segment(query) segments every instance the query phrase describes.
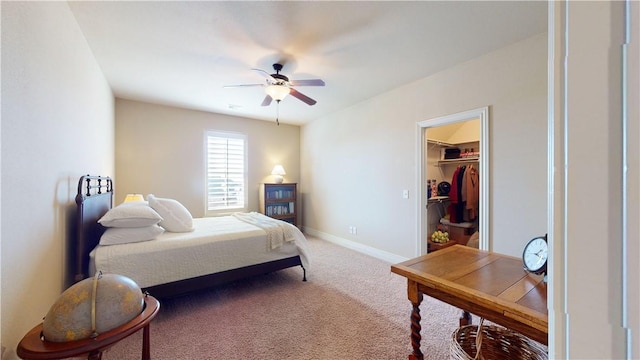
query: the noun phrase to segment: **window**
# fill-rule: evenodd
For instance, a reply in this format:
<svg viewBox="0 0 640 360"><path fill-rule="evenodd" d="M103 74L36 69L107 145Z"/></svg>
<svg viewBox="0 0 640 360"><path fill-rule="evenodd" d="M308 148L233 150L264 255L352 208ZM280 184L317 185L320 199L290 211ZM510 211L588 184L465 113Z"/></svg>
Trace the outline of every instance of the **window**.
<svg viewBox="0 0 640 360"><path fill-rule="evenodd" d="M206 155L207 177L206 181L207 192L206 211L208 215L228 211L245 211L246 157L246 138L245 134L210 131L206 131Z"/></svg>

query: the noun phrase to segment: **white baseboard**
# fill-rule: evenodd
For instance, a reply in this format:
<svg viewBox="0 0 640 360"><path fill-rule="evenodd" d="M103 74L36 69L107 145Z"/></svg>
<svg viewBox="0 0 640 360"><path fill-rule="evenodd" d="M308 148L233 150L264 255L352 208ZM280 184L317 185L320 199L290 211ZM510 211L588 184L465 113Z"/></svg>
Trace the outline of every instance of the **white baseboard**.
<svg viewBox="0 0 640 360"><path fill-rule="evenodd" d="M305 233L333 243L359 252L379 259L387 262L393 264L405 261L410 259L395 254L346 239L329 234L307 227L303 227L303 232Z"/></svg>

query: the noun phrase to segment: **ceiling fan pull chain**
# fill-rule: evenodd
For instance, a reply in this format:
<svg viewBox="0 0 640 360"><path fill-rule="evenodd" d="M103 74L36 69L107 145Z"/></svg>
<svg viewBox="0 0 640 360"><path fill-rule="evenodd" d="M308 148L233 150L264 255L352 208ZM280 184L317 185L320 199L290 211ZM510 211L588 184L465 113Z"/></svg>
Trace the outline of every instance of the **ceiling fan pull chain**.
<svg viewBox="0 0 640 360"><path fill-rule="evenodd" d="M276 102L276 107L277 111L276 120L277 125L279 126L279 105L280 101L278 99Z"/></svg>

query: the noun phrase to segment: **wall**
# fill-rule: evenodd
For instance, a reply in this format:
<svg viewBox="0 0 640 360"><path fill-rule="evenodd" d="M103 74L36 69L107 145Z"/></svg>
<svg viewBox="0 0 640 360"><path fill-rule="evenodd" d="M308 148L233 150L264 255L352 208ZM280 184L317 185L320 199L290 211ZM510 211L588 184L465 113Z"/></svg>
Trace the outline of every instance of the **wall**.
<svg viewBox="0 0 640 360"><path fill-rule="evenodd" d="M386 93L305 125L302 129L302 188L304 224L306 229L322 236L347 240L404 257L416 256L418 202L410 196L417 193L417 122L490 105L490 233L494 251L519 256L525 243L531 238L546 232L546 163L547 126L546 121L547 39L545 33L531 38ZM402 189L409 189L410 200L402 199ZM357 226L358 234L348 234L349 226Z"/></svg>
<svg viewBox="0 0 640 360"><path fill-rule="evenodd" d="M248 140L248 211L258 211L258 191L260 183L274 181L270 173L275 164L282 164L286 171L285 181L298 182L300 178L299 170L300 162L299 148L300 144L299 127L285 124L276 125L275 122L262 121L127 100L117 99L116 104L116 189L116 203L120 203L127 193L141 193L145 195L152 193L157 196L177 199L187 207L194 217L204 217L205 201L205 156L204 134L205 130L218 130L240 132L247 134Z"/></svg>
<svg viewBox="0 0 640 360"><path fill-rule="evenodd" d="M79 177L83 174L110 174L114 170L113 96L66 2L2 2L2 150L1 154L2 182L1 253L2 343L7 349L5 358L15 359L15 346L25 333L39 323L63 289L67 239L70 233L69 223L75 210L74 198Z"/></svg>
<svg viewBox="0 0 640 360"><path fill-rule="evenodd" d="M640 120L639 90L640 46L640 10L638 2L581 2L568 1L550 3L552 31L549 40L552 51L550 75L550 159L553 171L550 175L549 209L551 280L548 290L550 326L552 330L551 358L584 359L638 359L640 352L638 301L639 210Z"/></svg>
<svg viewBox="0 0 640 360"><path fill-rule="evenodd" d="M451 123L428 128L426 136L428 140L437 141L453 145L468 142L478 142L480 139L480 119L473 119L467 121Z"/></svg>
<svg viewBox="0 0 640 360"><path fill-rule="evenodd" d="M463 122L458 130L452 134L450 138L447 141L454 144L465 143L480 141L480 119L475 119L477 120L472 120ZM476 149L477 152L480 149Z"/></svg>

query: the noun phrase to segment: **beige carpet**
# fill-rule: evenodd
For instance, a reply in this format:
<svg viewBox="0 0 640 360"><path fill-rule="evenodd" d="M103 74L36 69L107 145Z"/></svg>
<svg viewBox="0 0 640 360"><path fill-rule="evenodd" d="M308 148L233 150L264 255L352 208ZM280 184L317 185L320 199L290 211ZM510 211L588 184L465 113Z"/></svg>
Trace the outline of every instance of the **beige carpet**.
<svg viewBox="0 0 640 360"><path fill-rule="evenodd" d="M411 306L406 297L406 280L390 272L390 264L316 238L308 237L312 254L312 262L307 282L302 282L302 270L298 267L174 299L161 301L161 311L151 325L151 355L154 360L193 359L298 359L302 360L365 359L406 359L411 351L409 321ZM449 359L448 349L451 333L456 329L460 310L425 296L421 306L422 324L422 350L427 359ZM103 355L103 359L140 359L141 331L108 349Z"/></svg>

